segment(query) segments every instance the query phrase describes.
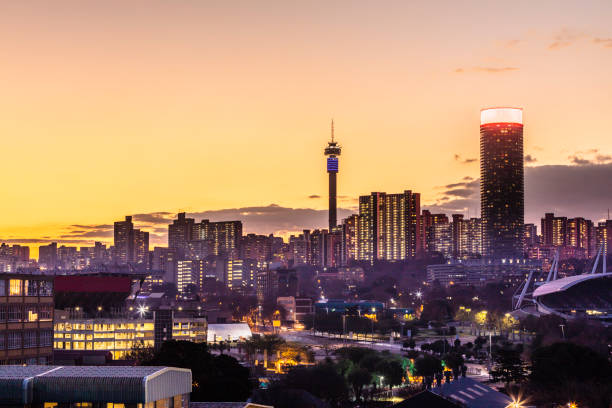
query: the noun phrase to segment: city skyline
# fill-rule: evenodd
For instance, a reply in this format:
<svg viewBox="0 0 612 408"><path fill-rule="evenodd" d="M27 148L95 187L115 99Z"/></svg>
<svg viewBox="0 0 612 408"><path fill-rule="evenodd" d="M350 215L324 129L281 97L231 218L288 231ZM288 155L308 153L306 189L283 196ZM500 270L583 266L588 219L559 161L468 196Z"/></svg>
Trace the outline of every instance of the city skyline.
<svg viewBox="0 0 612 408"><path fill-rule="evenodd" d="M362 3L338 3L324 7L267 2L256 9L245 3L243 15L218 4L185 3L180 9L152 1L145 15L133 4L114 8L68 1L60 7L5 4L0 31L7 58L3 68L5 103L0 129L7 137L6 151L28 153L7 155L0 167L8 176L2 190L0 237L2 241L37 245L54 241L73 244L112 240L112 222L132 213L137 226L151 232L151 246L165 242L165 224L181 210L213 220L241 218L247 232L286 234L327 225L327 181L320 149L329 139L328 122L334 116L337 136L344 148L338 183L338 220L355 211L357 197L376 191L416 191L422 194L422 207L437 212L478 214L478 114L481 108L506 104L525 108L525 222L537 223L544 212L602 220L612 200L612 151L607 122L611 112L608 71L612 62L608 21L612 5L546 2L513 4L514 8L491 4L448 5L448 14L435 13L431 6L392 3L385 9ZM496 22L482 17L492 13L508 17ZM568 192L567 179L575 182Z"/></svg>

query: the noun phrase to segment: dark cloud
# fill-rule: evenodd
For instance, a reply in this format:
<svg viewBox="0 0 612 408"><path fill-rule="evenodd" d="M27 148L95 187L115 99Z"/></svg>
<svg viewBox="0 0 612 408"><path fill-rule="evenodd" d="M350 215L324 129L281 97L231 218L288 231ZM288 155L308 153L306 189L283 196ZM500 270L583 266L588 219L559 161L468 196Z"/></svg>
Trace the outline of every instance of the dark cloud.
<svg viewBox="0 0 612 408"><path fill-rule="evenodd" d="M470 181L475 179L474 178L469 176L464 176L462 180Z"/></svg>
<svg viewBox="0 0 612 408"><path fill-rule="evenodd" d="M90 229L97 229L95 230L104 229L113 229L113 225L109 224L93 225L88 225L74 224L70 226L74 228L89 230Z"/></svg>
<svg viewBox="0 0 612 408"><path fill-rule="evenodd" d="M164 223L168 223L168 221L173 219L176 215L175 213L167 212L154 212L152 213L134 214L132 219L136 222L140 222L154 224Z"/></svg>
<svg viewBox="0 0 612 408"><path fill-rule="evenodd" d="M585 165L602 164L606 164L612 161L612 156L603 154L594 154L599 151L597 149L593 149L583 152L577 152L577 154L571 155L567 157L573 164L582 166ZM593 158L591 159L583 157L581 153L592 154Z"/></svg>
<svg viewBox="0 0 612 408"><path fill-rule="evenodd" d="M81 231L75 230L71 231L66 234L60 236L60 238L66 239L77 238L112 238L114 233L112 229L110 230L101 230Z"/></svg>
<svg viewBox="0 0 612 408"><path fill-rule="evenodd" d="M472 181L470 181L460 182L448 184L449 185L444 186L444 188L449 189L453 189L459 187L469 188L472 189L476 187L479 187L479 180L475 180L470 177L468 179ZM463 179L466 180L466 178Z"/></svg>
<svg viewBox="0 0 612 408"><path fill-rule="evenodd" d="M52 238L51 237L47 238L0 238L0 243L15 244L43 245L46 245L55 242L59 244L73 244L84 246L93 245L93 241L89 240L71 239L64 239Z"/></svg>
<svg viewBox="0 0 612 408"><path fill-rule="evenodd" d="M309 208L293 208L280 206L276 204L271 204L267 206L257 206L215 210L187 213L188 216L194 218L198 221L202 219L208 219L211 221L234 220L239 220L243 222L245 232L261 234L265 234L274 233L281 234L288 231L293 232L305 229L326 228L328 223L328 211ZM354 213L351 209L343 208L338 208L338 220L345 218Z"/></svg>
<svg viewBox="0 0 612 408"><path fill-rule="evenodd" d="M455 160L461 163L466 164L472 163L477 161L479 159L473 158L467 158L463 159L459 154L455 154L454 157Z"/></svg>
<svg viewBox="0 0 612 408"><path fill-rule="evenodd" d="M581 165L554 165L525 167L525 221L538 224L540 219L545 212L554 212L564 216L573 217L581 216L596 222L605 216L605 211L612 206L612 163L596 164L589 162ZM443 197L432 204L422 206L433 212L477 211L480 206L479 193L479 180L476 180L464 189L472 191L468 197L454 196L449 200L443 199L448 197L447 192L443 192ZM450 186L462 183L454 183Z"/></svg>
<svg viewBox="0 0 612 408"><path fill-rule="evenodd" d="M533 156L529 154L527 155L525 155L524 159L525 163L533 163L537 161L537 159Z"/></svg>
<svg viewBox="0 0 612 408"><path fill-rule="evenodd" d="M322 197L319 195L309 195L308 198L311 199L318 199Z"/></svg>
<svg viewBox="0 0 612 408"><path fill-rule="evenodd" d="M462 188L464 189L458 188L460 189L454 189L445 191L444 193L450 196L460 197L464 197L466 198L471 196L475 193L472 189L466 188Z"/></svg>

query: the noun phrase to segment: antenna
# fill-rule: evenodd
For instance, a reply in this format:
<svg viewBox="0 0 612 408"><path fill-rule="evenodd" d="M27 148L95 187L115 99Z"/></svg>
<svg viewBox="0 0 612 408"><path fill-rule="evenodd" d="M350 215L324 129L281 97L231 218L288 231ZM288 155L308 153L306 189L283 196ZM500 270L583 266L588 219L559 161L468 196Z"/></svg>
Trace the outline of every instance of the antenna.
<svg viewBox="0 0 612 408"><path fill-rule="evenodd" d="M334 140L334 121L332 117L331 124L331 141L333 144Z"/></svg>

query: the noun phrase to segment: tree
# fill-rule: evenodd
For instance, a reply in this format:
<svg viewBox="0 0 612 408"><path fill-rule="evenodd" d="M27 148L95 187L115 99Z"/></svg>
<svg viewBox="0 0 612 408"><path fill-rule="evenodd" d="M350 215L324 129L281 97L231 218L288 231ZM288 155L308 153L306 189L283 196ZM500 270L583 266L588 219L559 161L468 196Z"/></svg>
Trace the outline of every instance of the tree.
<svg viewBox="0 0 612 408"><path fill-rule="evenodd" d="M426 322L431 321L445 321L451 318L452 314L452 308L448 302L444 299L434 299L425 303L423 307L423 311L421 315L421 320Z"/></svg>
<svg viewBox="0 0 612 408"><path fill-rule="evenodd" d="M453 352L445 355L444 358L445 365L451 370L454 378L456 379L459 377L464 361L463 357L458 352Z"/></svg>
<svg viewBox="0 0 612 408"><path fill-rule="evenodd" d="M513 348L510 346L506 346L497 350L494 356L495 365L490 374L495 381L504 381L507 390L510 384L511 383L521 383L526 377L525 365L521 358L521 350Z"/></svg>
<svg viewBox="0 0 612 408"><path fill-rule="evenodd" d="M368 370L359 366L355 366L347 375L347 379L353 390L353 392L357 401L361 401L362 392L364 387L372 382L372 376Z"/></svg>
<svg viewBox="0 0 612 408"><path fill-rule="evenodd" d="M141 362L141 365L171 366L191 369L193 380L191 398L194 401L242 401L247 399L251 393L252 385L249 380L249 370L239 364L237 360L227 355L214 356L208 350L206 344L183 341L170 340L163 343L159 351L154 354L151 359Z"/></svg>
<svg viewBox="0 0 612 408"><path fill-rule="evenodd" d="M612 399L612 365L605 357L586 347L567 342L560 342L534 350L531 356L531 365L530 386L548 402L564 404L568 401L577 401L579 406L600 407L605 408L609 407Z"/></svg>
<svg viewBox="0 0 612 408"><path fill-rule="evenodd" d="M415 370L417 375L423 377L425 385L429 388L433 382L433 379L436 374L442 372L442 368L441 361L437 358L429 355L425 355L415 361Z"/></svg>
<svg viewBox="0 0 612 408"><path fill-rule="evenodd" d="M283 387L291 389L299 389L304 390L330 403L337 403L347 398L348 392L347 385L344 378L336 369L332 363L325 362L312 367L296 367L289 371L285 379L280 383Z"/></svg>
<svg viewBox="0 0 612 408"><path fill-rule="evenodd" d="M401 384L404 377L404 370L401 363L394 359L387 359L379 362L375 369L376 373L384 376L385 384L392 387Z"/></svg>

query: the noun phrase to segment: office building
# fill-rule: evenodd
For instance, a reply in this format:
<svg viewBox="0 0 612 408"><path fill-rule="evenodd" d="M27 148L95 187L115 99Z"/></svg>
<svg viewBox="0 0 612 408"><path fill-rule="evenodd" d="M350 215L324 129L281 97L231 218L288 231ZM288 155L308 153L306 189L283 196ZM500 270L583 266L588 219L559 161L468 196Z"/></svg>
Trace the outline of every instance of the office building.
<svg viewBox="0 0 612 408"><path fill-rule="evenodd" d="M523 126L522 109L514 108L491 108L481 110L480 134L481 210L483 237L483 256L498 259L517 259L523 257L524 195L523 136Z"/></svg>
<svg viewBox="0 0 612 408"><path fill-rule="evenodd" d="M4 273L0 277L0 365L9 364L48 364L52 358L53 323L54 300L53 295L53 276Z"/></svg>

